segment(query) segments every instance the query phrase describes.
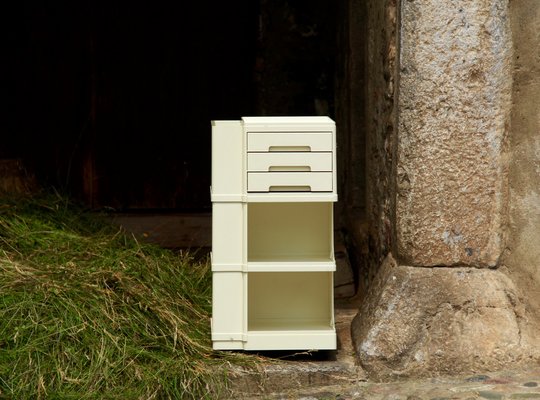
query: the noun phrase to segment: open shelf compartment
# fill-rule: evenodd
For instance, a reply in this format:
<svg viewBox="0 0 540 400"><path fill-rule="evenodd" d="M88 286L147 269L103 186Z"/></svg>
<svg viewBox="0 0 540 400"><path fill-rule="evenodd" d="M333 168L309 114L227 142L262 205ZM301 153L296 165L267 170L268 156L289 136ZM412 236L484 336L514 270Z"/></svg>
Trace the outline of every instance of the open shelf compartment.
<svg viewBox="0 0 540 400"><path fill-rule="evenodd" d="M332 203L325 202L297 203L248 203L247 253L248 271L331 271L335 270L335 262L333 252L333 236Z"/></svg>
<svg viewBox="0 0 540 400"><path fill-rule="evenodd" d="M334 332L332 284L332 272L254 272L248 274L248 332L310 331L327 332Z"/></svg>

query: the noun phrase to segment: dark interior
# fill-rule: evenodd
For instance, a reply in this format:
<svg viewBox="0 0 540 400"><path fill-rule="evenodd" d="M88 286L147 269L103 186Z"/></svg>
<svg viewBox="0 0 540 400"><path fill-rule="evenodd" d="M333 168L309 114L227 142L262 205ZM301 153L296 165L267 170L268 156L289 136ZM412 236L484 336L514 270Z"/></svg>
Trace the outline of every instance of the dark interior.
<svg viewBox="0 0 540 400"><path fill-rule="evenodd" d="M15 2L4 13L6 68L4 75L7 112L1 126L3 143L0 149L0 159L20 159L40 182L76 196L96 210L104 207L119 211L147 210L196 212L210 210L210 119L236 119L249 115L327 115L336 118L336 88L345 86L336 82L346 45L338 5L333 0L243 0L231 2L113 2L103 1L41 2L24 0Z"/></svg>

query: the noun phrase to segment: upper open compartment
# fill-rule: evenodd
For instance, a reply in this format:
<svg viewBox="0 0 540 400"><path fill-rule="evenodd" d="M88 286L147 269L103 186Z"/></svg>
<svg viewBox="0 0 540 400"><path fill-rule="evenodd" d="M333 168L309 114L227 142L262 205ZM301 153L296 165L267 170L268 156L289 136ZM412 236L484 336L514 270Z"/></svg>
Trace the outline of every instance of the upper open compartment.
<svg viewBox="0 0 540 400"><path fill-rule="evenodd" d="M298 203L293 202L289 203L248 203L247 256L250 270L306 270L335 270L335 265L333 253L332 216L332 203L324 202Z"/></svg>

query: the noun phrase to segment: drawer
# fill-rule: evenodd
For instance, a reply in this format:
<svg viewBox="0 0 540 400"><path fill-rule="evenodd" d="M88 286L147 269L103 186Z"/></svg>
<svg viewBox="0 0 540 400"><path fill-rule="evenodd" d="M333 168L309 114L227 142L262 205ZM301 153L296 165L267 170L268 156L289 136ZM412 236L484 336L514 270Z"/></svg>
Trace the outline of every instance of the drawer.
<svg viewBox="0 0 540 400"><path fill-rule="evenodd" d="M248 192L332 192L332 172L248 172Z"/></svg>
<svg viewBox="0 0 540 400"><path fill-rule="evenodd" d="M271 152L267 153L248 153L247 158L247 167L248 171L266 172L293 172L332 171L332 153L328 152L324 153L303 153L294 152L276 153Z"/></svg>
<svg viewBox="0 0 540 400"><path fill-rule="evenodd" d="M325 151L329 152L333 151L333 137L332 132L248 132L247 137L247 148L249 152L298 152Z"/></svg>

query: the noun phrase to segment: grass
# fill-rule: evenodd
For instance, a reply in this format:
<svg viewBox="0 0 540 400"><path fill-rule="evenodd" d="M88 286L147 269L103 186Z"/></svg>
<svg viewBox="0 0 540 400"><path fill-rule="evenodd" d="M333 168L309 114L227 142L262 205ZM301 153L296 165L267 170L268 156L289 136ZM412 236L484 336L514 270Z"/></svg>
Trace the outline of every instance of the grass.
<svg viewBox="0 0 540 400"><path fill-rule="evenodd" d="M211 276L207 261L197 262L188 254L178 254L150 245L140 243L94 215L74 206L61 196L50 195L32 199L0 198L0 398L33 399L91 399L216 398L226 383L225 375L215 372L224 364L247 361L238 356L213 352L211 348L209 322L211 306Z"/></svg>

